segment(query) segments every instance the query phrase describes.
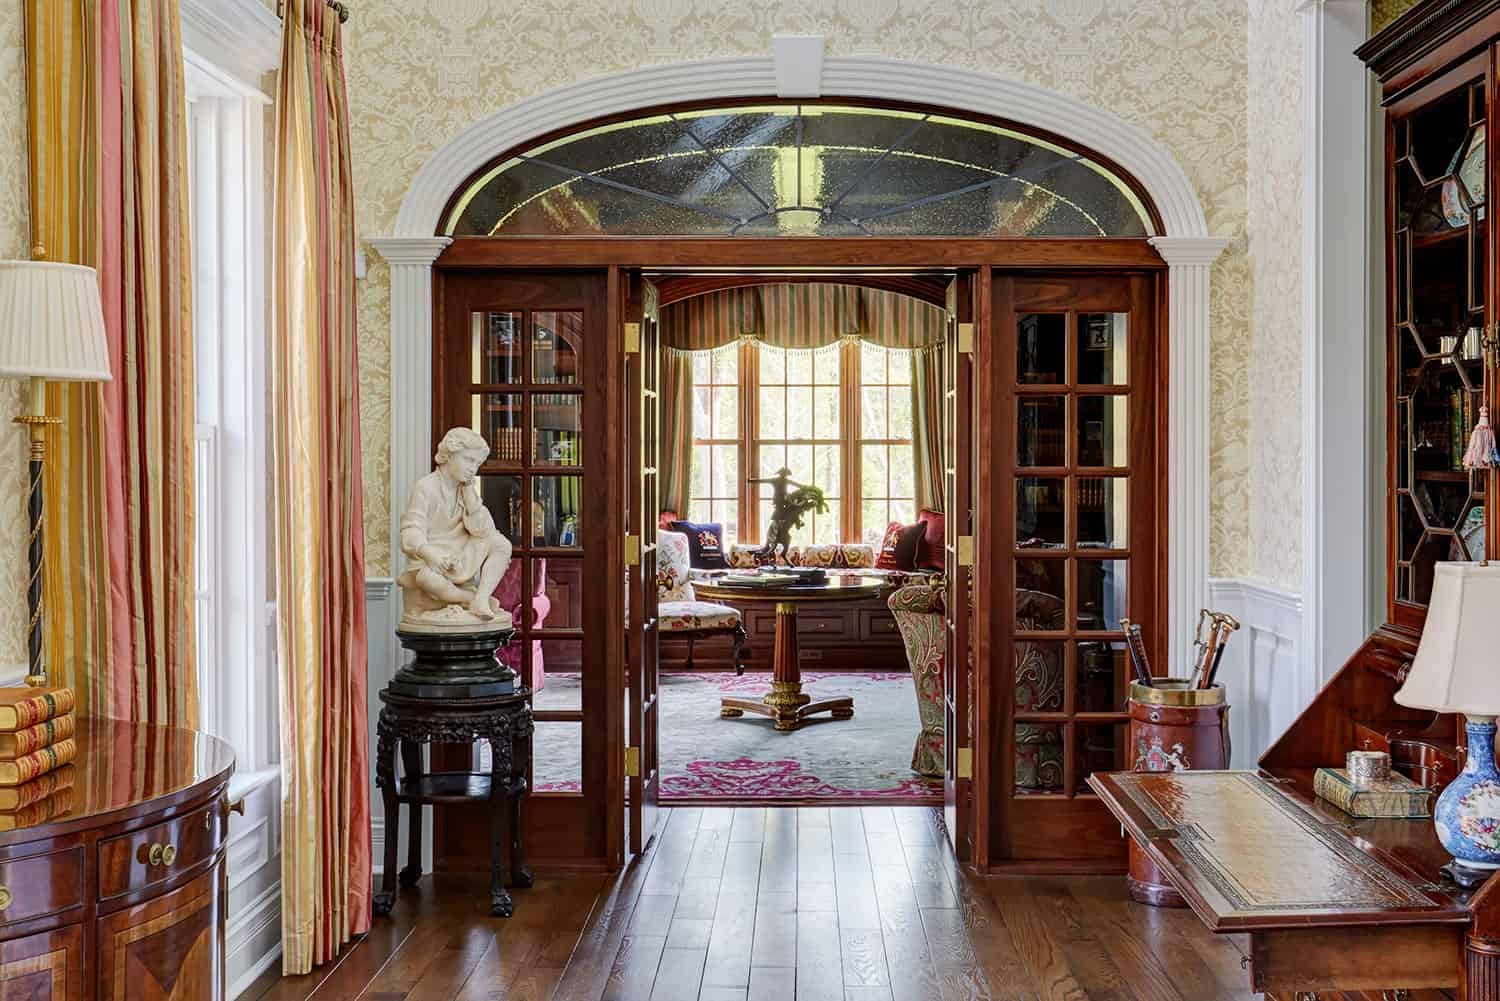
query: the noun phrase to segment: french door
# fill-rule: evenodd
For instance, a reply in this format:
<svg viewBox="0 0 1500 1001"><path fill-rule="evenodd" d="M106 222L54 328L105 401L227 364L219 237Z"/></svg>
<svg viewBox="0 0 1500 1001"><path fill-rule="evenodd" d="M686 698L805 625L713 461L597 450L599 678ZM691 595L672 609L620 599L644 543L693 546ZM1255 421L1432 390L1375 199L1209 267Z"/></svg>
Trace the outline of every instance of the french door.
<svg viewBox="0 0 1500 1001"><path fill-rule="evenodd" d="M982 595L992 691L988 694L993 782L988 854L991 867L1112 868L1123 863L1125 847L1111 818L1084 783L1090 773L1131 767L1125 699L1129 672L1120 619L1139 621L1155 661L1163 663L1165 611L1158 579L1165 569L1161 501L1158 337L1154 318L1155 282L1151 275L1035 277L1000 273L991 281L991 336L985 360L989 406L981 409L980 509L990 514L980 535L982 563L988 561Z"/></svg>
<svg viewBox="0 0 1500 1001"><path fill-rule="evenodd" d="M973 771L975 740L980 731L974 716L973 689L974 652L971 642L971 610L973 587L973 502L974 421L973 366L975 343L975 294L982 288L974 271L965 271L953 279L948 290L948 325L944 355L945 366L943 416L945 541L944 760L944 824L958 860L973 861L975 806L983 797L983 787L976 788Z"/></svg>
<svg viewBox="0 0 1500 1001"><path fill-rule="evenodd" d="M628 439L628 457L623 473L626 502L627 658L628 663L626 711L629 743L625 762L629 851L641 853L657 829L660 788L659 748L660 714L658 685L659 650L658 593L656 581L660 456L660 347L656 287L636 271L621 272L624 323L623 356L625 379L623 426Z"/></svg>
<svg viewBox="0 0 1500 1001"><path fill-rule="evenodd" d="M472 426L491 444L491 456L478 472L481 497L514 549L516 635L510 647L521 677L535 689L536 748L547 748L545 761L530 763L531 791L522 811L528 855L543 866L609 869L622 862L624 742L621 694L624 689L624 590L614 569L622 566L624 533L623 315L622 272L616 268L564 272L444 268L435 268L433 444L452 426ZM434 864L438 870L488 870L490 855L488 817L484 806L449 805L435 811ZM461 771L469 765L470 747L449 746L434 750L435 767Z"/></svg>

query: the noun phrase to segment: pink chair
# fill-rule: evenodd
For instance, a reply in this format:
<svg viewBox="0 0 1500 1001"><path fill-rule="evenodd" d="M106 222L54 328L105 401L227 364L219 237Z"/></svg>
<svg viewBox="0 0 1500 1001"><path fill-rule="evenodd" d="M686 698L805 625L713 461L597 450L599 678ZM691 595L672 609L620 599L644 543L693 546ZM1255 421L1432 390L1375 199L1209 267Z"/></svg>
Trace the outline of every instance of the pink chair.
<svg viewBox="0 0 1500 1001"><path fill-rule="evenodd" d="M502 607L511 614L518 630L523 626L522 607L522 560L514 558L493 594ZM529 624L532 629L541 627L550 611L550 599L545 595L546 559L536 559L533 568L533 581L534 593L531 598L533 617ZM532 689L537 692L544 688L545 678L542 640L532 640ZM497 650L496 659L519 673L522 666L522 647L514 642L509 646Z"/></svg>

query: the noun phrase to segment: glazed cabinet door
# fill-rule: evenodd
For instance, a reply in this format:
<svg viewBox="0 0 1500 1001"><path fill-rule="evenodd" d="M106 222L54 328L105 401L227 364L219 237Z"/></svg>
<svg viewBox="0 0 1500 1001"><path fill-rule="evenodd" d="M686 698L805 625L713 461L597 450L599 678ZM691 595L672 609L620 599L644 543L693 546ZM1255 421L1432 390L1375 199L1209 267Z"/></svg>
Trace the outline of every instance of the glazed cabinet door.
<svg viewBox="0 0 1500 1001"><path fill-rule="evenodd" d="M83 934L81 926L73 926L56 931L32 935L0 943L0 1001L80 1001L84 996L84 955Z"/></svg>
<svg viewBox="0 0 1500 1001"><path fill-rule="evenodd" d="M222 860L211 869L181 888L150 901L99 918L97 941L97 997L102 1001L221 1001L224 997L224 864Z"/></svg>

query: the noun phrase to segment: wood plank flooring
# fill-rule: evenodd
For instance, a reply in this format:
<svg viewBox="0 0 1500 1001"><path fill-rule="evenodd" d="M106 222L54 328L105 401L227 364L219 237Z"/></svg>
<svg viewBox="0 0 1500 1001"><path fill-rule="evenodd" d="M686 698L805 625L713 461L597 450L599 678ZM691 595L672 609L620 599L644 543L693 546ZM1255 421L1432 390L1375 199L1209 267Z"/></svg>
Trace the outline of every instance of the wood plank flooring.
<svg viewBox="0 0 1500 1001"><path fill-rule="evenodd" d="M1253 997L1240 964L1242 942L1209 934L1189 911L1141 908L1126 897L1123 877L975 877L960 871L944 844L940 811L924 808L678 808L668 812L653 847L617 875L539 878L535 889L516 892L516 917L505 921L487 916L486 878L425 877L416 891L405 892L393 913L332 963L307 977L278 979L270 973L242 996L243 1001L723 1001L1032 1001L1205 1001Z"/></svg>

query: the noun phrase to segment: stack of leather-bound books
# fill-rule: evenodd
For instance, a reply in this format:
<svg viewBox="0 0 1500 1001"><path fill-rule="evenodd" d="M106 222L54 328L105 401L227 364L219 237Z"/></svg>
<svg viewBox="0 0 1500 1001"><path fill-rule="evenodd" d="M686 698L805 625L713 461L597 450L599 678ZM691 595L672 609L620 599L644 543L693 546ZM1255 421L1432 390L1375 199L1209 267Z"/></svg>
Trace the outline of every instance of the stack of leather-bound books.
<svg viewBox="0 0 1500 1001"><path fill-rule="evenodd" d="M0 688L0 831L35 825L58 817L72 810L74 769L71 763L77 755L73 691L68 688Z"/></svg>

